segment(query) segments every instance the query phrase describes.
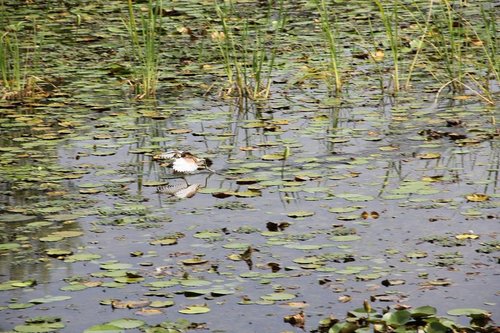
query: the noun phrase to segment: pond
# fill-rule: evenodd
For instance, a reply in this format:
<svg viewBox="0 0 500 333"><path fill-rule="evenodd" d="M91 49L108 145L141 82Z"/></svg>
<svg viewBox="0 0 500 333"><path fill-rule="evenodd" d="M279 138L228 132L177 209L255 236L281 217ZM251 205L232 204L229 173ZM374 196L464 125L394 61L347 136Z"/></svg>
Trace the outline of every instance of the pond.
<svg viewBox="0 0 500 333"><path fill-rule="evenodd" d="M140 26L155 25L156 87L148 91L143 75L148 62L135 53L148 40L131 42L129 7L122 1L49 1L44 4L3 1L0 25L6 33L2 46L18 46L25 79L21 90L3 80L0 112L0 332L186 332L328 332L321 324L327 318L344 318L347 312L369 305L375 309L433 306L439 316L450 316L449 310L462 308L483 311L499 322L498 291L499 146L497 120L498 72L488 42L497 41L489 29L495 8L487 1L451 8L440 2L394 2L377 8L377 1L335 1L322 8L322 1L232 1L217 5L210 1L141 2L131 5ZM157 154L177 150L190 152L213 163L190 174L174 172L170 160L159 159ZM431 24L425 18L443 14L445 18ZM468 315L449 318L468 325ZM391 34L386 23L402 29ZM389 40L397 34L397 51ZM161 5L157 18L148 16ZM446 17L455 20L451 28L446 23ZM3 73L13 73L8 64Z"/></svg>

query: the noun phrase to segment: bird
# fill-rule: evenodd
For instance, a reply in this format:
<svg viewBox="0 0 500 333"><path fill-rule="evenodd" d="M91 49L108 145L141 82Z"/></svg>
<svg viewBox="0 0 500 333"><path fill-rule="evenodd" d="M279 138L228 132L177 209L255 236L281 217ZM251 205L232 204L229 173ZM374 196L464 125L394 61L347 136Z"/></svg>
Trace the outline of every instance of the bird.
<svg viewBox="0 0 500 333"><path fill-rule="evenodd" d="M209 168L212 164L212 161L207 158L201 158L187 151L174 150L161 153L153 156L153 160L167 160L170 162L167 166L171 166L174 172L186 174L191 174L200 169L205 169L211 172L215 171Z"/></svg>

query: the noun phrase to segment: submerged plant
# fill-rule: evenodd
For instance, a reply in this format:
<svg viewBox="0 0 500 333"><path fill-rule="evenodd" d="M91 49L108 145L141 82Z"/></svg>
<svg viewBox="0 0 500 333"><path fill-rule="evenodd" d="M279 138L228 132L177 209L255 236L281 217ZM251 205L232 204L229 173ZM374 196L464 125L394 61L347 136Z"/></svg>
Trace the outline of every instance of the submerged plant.
<svg viewBox="0 0 500 333"><path fill-rule="evenodd" d="M128 7L129 19L125 24L129 34L133 50L134 59L138 62L138 74L140 77L140 84L134 84L137 94L137 98L141 98L155 96L157 88L159 68L159 34L161 27L160 23L162 7L160 0L148 0L147 9L147 15L140 15L139 25L137 24L132 0L128 0Z"/></svg>

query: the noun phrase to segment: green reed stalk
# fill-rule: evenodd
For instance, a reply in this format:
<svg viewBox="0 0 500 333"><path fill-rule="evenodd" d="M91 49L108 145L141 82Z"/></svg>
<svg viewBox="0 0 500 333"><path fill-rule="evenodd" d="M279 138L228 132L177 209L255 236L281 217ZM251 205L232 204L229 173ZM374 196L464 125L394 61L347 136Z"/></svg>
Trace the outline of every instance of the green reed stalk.
<svg viewBox="0 0 500 333"><path fill-rule="evenodd" d="M381 17L390 46L393 60L393 70L394 88L394 92L398 92L400 90L399 67L399 56L398 15L398 2L397 0L393 2L393 10L391 14L387 14L381 0L374 0L379 10Z"/></svg>
<svg viewBox="0 0 500 333"><path fill-rule="evenodd" d="M499 78L500 70L499 52L498 45L499 45L498 30L496 20L497 19L493 11L488 13L485 11L483 6L481 6L481 14L484 26L484 40L483 47L491 70L495 77L497 81L500 81L500 76ZM482 39L478 36L476 32L476 36L480 39Z"/></svg>
<svg viewBox="0 0 500 333"><path fill-rule="evenodd" d="M423 30L422 35L420 36L413 60L412 61L408 70L407 78L405 84L405 89L409 89L411 78L419 57L423 48L425 44L424 42L428 33L431 24L433 8L434 4L434 0L429 0L429 7L427 16ZM411 11L408 12L411 14Z"/></svg>
<svg viewBox="0 0 500 333"><path fill-rule="evenodd" d="M328 11L325 0L316 0L316 5L318 9L320 15L321 27L325 36L328 48L329 56L329 72L333 74L334 78L334 83L329 85L334 87L335 93L340 93L342 89L342 81L339 68L338 43L337 45L337 30L331 26Z"/></svg>
<svg viewBox="0 0 500 333"><path fill-rule="evenodd" d="M0 37L0 68L2 84L9 92L20 92L23 88L22 62L19 41L16 30L12 30L3 33ZM20 27L20 24L15 26L16 29Z"/></svg>
<svg viewBox="0 0 500 333"><path fill-rule="evenodd" d="M222 25L222 33L216 33L212 34L212 38L217 42L220 51L223 58L227 78L230 86L227 93L230 95L234 86L236 88L239 97L244 96L245 92L244 76L242 72L242 68L236 50L233 33L228 25L226 17L227 17L227 13L215 2L216 11Z"/></svg>
<svg viewBox="0 0 500 333"><path fill-rule="evenodd" d="M138 98L149 97L155 96L157 88L159 69L159 60L158 56L159 50L159 32L161 28L160 15L162 9L160 0L148 0L147 16L141 15L140 26L138 26L135 16L132 0L128 0L128 5L129 19L126 25L130 37L134 55L139 64L140 71L141 83L138 87Z"/></svg>
<svg viewBox="0 0 500 333"><path fill-rule="evenodd" d="M225 95L230 95L235 90L238 97L248 97L252 99L266 99L270 96L271 78L274 69L277 50L277 44L278 36L285 24L284 5L284 1L280 0L277 14L279 18L277 22L271 21L272 13L272 3L269 1L266 24L269 26L275 24L273 36L270 42L266 42L266 34L258 27L252 30L249 24L245 22L239 34L234 33L234 29L228 25L228 19L229 11L227 5L223 8L216 3L215 7L222 26L222 32L212 32L212 38L217 44L224 63L225 72L229 86Z"/></svg>

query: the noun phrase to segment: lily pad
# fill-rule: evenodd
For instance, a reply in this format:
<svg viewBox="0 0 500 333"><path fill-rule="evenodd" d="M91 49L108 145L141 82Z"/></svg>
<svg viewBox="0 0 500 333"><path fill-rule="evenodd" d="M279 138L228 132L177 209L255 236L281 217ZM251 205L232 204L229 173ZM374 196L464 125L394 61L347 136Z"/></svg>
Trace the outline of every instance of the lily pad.
<svg viewBox="0 0 500 333"><path fill-rule="evenodd" d="M210 312L210 308L208 306L204 305L191 305L193 306L188 306L181 309L177 312L184 314L194 315L199 314L203 314L209 312Z"/></svg>

